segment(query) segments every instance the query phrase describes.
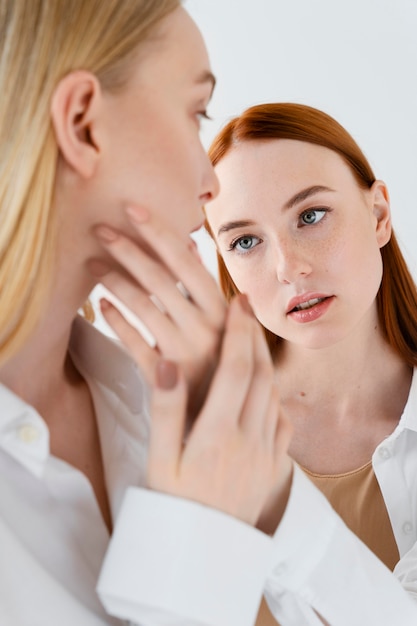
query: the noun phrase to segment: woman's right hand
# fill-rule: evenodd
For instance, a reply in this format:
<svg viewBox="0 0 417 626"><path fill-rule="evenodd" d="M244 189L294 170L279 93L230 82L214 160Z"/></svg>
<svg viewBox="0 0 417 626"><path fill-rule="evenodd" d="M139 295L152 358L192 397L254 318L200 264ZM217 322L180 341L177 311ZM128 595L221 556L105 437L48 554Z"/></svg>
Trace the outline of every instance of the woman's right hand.
<svg viewBox="0 0 417 626"><path fill-rule="evenodd" d="M137 328L111 303L102 301L102 312L105 319L135 360L147 382L152 386L154 382L156 363L162 358L173 359L181 365L188 387L188 412L190 419L199 411L203 403L217 363L226 317L227 306L215 280L204 266L198 256L194 242L188 237L181 237L173 232L164 222L140 207L128 207L131 224L131 232L129 237L104 225L96 229L96 235L109 256L109 265L96 276L108 291L144 324L154 339L154 343L150 345Z"/></svg>
<svg viewBox="0 0 417 626"><path fill-rule="evenodd" d="M280 480L287 485L289 479L287 450L292 432L290 424L281 414L278 393L274 380L274 370L262 331L252 313L246 296L239 295L232 302L228 311L220 359L204 404L185 440L187 395L187 387L184 375L179 366L173 362L161 359L158 365L156 380L152 390L151 412L152 416L148 472L148 485L152 489L193 500L220 510L250 524L255 525L271 493L276 491Z"/></svg>

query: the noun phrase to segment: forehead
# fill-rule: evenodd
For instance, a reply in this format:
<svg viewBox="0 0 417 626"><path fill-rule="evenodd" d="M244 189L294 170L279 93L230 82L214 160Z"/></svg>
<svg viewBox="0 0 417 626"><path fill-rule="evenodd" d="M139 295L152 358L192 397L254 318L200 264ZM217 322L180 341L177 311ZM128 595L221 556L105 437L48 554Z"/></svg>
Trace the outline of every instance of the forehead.
<svg viewBox="0 0 417 626"><path fill-rule="evenodd" d="M201 34L196 24L187 11L181 6L179 6L168 14L161 22L161 31L162 35L169 40L173 40L177 45L182 44L191 46L198 52L205 52L205 45Z"/></svg>
<svg viewBox="0 0 417 626"><path fill-rule="evenodd" d="M220 194L206 206L207 218L216 222L229 214L236 218L253 209L258 212L264 207L284 205L293 195L311 186L321 186L331 188L344 194L352 191L357 192L359 188L349 167L338 153L324 147L300 141L283 139L259 140L237 143L214 168L220 183Z"/></svg>
<svg viewBox="0 0 417 626"><path fill-rule="evenodd" d="M236 144L216 166L216 172L219 178L226 183L239 180L240 184L245 181L265 184L269 182L277 183L287 178L291 181L303 180L307 177L323 177L332 176L353 178L349 167L339 154L325 147L301 141L282 139L270 139L259 141L245 141Z"/></svg>
<svg viewBox="0 0 417 626"><path fill-rule="evenodd" d="M178 7L164 18L160 23L154 35L145 46L139 58L139 79L152 81L155 86L162 76L165 80L171 76L173 82L185 82L193 79L197 79L204 73L210 71L210 65L207 50L201 34L195 23L187 12L182 7Z"/></svg>

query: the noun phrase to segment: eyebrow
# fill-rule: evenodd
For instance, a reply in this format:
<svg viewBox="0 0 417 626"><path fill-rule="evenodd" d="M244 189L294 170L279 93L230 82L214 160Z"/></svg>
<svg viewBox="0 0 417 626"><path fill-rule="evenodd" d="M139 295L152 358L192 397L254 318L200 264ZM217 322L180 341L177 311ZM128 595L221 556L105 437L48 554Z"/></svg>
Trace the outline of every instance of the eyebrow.
<svg viewBox="0 0 417 626"><path fill-rule="evenodd" d="M212 86L211 91L211 96L213 92L216 84L216 79L214 75L211 71L207 70L205 70L198 76L197 77L195 82L198 84L211 83Z"/></svg>
<svg viewBox="0 0 417 626"><path fill-rule="evenodd" d="M234 221L228 222L221 226L218 231L217 235L219 236L222 234L234 229L245 227L253 226L255 224L253 221L249 220L237 220L239 221Z"/></svg>
<svg viewBox="0 0 417 626"><path fill-rule="evenodd" d="M287 201L284 206L284 209L289 209L300 203L311 196L318 193L323 192L333 192L334 190L328 187L321 185L314 185L298 192Z"/></svg>
<svg viewBox="0 0 417 626"><path fill-rule="evenodd" d="M321 192L334 192L334 190L328 187L321 185L314 185L298 192L287 201L284 205L284 210L288 210L311 196ZM251 220L237 220L235 221L227 222L218 229L217 237L231 230L253 226L255 222Z"/></svg>

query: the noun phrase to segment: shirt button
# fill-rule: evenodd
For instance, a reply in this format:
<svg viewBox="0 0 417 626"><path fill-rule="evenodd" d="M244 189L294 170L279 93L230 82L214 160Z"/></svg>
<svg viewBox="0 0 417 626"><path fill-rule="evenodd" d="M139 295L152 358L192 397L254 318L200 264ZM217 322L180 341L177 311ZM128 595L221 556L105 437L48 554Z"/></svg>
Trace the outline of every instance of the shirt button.
<svg viewBox="0 0 417 626"><path fill-rule="evenodd" d="M386 459L390 458L391 454L390 450L386 447L381 447L379 450L379 454L382 459Z"/></svg>
<svg viewBox="0 0 417 626"><path fill-rule="evenodd" d="M37 427L31 424L23 424L18 428L17 435L20 441L27 443L33 443L39 439L40 435L39 431Z"/></svg>
<svg viewBox="0 0 417 626"><path fill-rule="evenodd" d="M413 530L413 525L412 523L407 521L407 522L404 523L402 527L404 533L406 534L410 534Z"/></svg>

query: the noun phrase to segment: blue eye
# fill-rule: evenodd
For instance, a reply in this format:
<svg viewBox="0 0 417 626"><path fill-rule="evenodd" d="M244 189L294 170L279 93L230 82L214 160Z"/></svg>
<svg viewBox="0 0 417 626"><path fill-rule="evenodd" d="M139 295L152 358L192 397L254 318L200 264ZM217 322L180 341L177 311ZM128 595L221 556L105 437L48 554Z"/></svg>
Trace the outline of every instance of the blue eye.
<svg viewBox="0 0 417 626"><path fill-rule="evenodd" d="M233 241L230 246L229 250L235 250L241 253L245 253L249 251L259 244L260 240L258 237L247 235L240 237Z"/></svg>
<svg viewBox="0 0 417 626"><path fill-rule="evenodd" d="M310 209L304 212L299 216L303 226L316 224L322 220L325 215L327 211L326 209Z"/></svg>

